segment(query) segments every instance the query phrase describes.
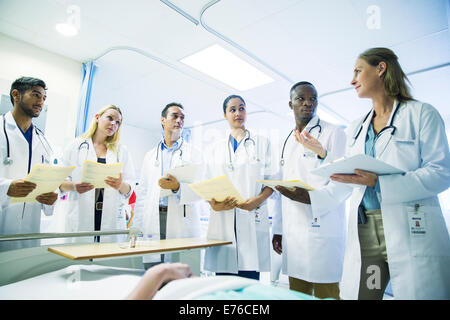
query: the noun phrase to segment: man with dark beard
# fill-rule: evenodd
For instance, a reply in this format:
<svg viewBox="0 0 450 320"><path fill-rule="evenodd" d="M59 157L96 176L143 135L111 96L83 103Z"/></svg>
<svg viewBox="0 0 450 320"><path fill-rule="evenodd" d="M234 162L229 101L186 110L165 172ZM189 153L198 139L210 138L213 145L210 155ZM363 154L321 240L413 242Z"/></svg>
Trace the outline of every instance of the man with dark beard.
<svg viewBox="0 0 450 320"><path fill-rule="evenodd" d="M3 115L1 123L0 150L1 155L0 168L0 234L13 234L36 233L40 232L41 209L44 209L45 215L51 215L54 210L50 207L57 199L57 193L53 192L42 194L36 198L37 202L28 202L10 203L10 197L25 197L36 188L36 184L22 180L30 171L34 164L49 164L52 156L52 149L41 131L32 124L32 119L39 116L46 98L46 85L43 80L27 77L21 77L13 82L10 92L10 96L13 106L13 110ZM28 240L26 241L10 241L0 243L0 250L14 249L38 245L39 241Z"/></svg>

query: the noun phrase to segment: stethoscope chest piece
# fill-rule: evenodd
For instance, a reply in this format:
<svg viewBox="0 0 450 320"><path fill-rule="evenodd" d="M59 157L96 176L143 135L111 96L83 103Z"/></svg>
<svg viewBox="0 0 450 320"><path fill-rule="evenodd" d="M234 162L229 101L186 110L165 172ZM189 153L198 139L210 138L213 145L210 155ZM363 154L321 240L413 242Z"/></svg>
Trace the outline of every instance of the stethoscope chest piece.
<svg viewBox="0 0 450 320"><path fill-rule="evenodd" d="M5 158L3 162L4 165L10 165L14 162L13 161L10 157L5 157Z"/></svg>

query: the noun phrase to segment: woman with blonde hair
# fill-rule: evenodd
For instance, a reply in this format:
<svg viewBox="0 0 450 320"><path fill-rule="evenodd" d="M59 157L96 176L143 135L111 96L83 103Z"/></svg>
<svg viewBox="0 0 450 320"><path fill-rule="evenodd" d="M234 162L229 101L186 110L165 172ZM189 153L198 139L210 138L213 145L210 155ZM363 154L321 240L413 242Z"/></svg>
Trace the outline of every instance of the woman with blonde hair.
<svg viewBox="0 0 450 320"><path fill-rule="evenodd" d="M75 139L65 150L63 156L63 166L77 166L72 173L70 181L65 181L60 187L61 191L68 193L67 199L59 201L59 206L64 216L66 232L110 230L126 230L126 218L121 209L123 204L131 195L135 185L135 176L133 162L126 147L120 144L120 129L123 121L121 109L113 105L108 105L100 110L94 117L90 127L86 132ZM109 188L95 188L91 184L81 181L83 166L85 160L109 164L122 163L122 171L118 177L107 177L105 181ZM117 240L117 237L105 236L102 240ZM96 242L100 242L100 237L94 237Z"/></svg>
<svg viewBox="0 0 450 320"><path fill-rule="evenodd" d="M437 195L450 187L450 155L444 122L438 111L429 104L413 99L409 92L406 75L402 70L395 53L387 48L371 48L360 54L355 63L351 84L355 89L359 98L370 98L373 106L369 112L350 124L347 133L346 157L350 157L359 154L365 154L400 169L402 173L383 175L356 169L353 174L335 174L331 176L332 183L323 189L309 192L309 196L319 204L312 208L316 215L326 214L328 208L341 202L351 195L349 211L347 246L345 254L343 276L341 284L341 297L345 299L382 299L389 279L395 299L450 299L450 242L449 235ZM309 137L301 143L320 154L322 146L314 138ZM324 161L332 161L333 155L329 154Z"/></svg>

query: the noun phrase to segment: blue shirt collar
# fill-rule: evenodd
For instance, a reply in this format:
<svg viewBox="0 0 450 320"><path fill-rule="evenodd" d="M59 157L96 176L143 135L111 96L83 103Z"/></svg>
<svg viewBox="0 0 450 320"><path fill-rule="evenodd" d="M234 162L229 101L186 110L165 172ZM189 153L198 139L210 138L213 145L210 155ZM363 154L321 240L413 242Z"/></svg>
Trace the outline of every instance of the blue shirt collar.
<svg viewBox="0 0 450 320"><path fill-rule="evenodd" d="M178 146L180 142L180 141L182 138L180 137L170 148L165 144L164 137L163 138L161 142L161 149L162 151L166 149L169 151L171 151L175 150Z"/></svg>

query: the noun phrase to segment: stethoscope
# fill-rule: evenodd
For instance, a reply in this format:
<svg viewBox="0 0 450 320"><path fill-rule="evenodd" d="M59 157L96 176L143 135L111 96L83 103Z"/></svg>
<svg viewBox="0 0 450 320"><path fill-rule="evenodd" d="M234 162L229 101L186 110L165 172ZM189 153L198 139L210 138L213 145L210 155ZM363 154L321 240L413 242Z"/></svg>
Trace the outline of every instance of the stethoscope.
<svg viewBox="0 0 450 320"><path fill-rule="evenodd" d="M246 134L246 138L244 139L243 144L247 154L247 156L249 156L248 147L247 148L247 143L251 142L252 143L254 148L256 148L256 144L253 138L251 138L250 133L248 130L245 130ZM230 136L227 145L228 149L228 153L229 163L227 166L230 171L234 171L234 166L232 160L232 153L230 147L231 142L230 144L231 134ZM254 157L258 163L260 161L256 154Z"/></svg>
<svg viewBox="0 0 450 320"><path fill-rule="evenodd" d="M48 141L41 130L35 126L33 126L38 137L49 159L53 153L53 151ZM13 164L13 160L10 155L10 149L9 138L6 129L6 119L4 113L3 116L3 129L6 141L7 151L6 157L4 159L3 164L6 165L11 165ZM43 142L42 137L44 138L45 142L45 144ZM45 146L46 143L47 147Z"/></svg>
<svg viewBox="0 0 450 320"><path fill-rule="evenodd" d="M83 161L79 161L80 159L80 153L82 149L86 149L86 153L84 159L85 160L87 160L89 152L90 146L90 145L88 141L89 140L85 140L79 145L78 150L78 158L77 156L78 162L77 160L78 165L81 165ZM116 157L117 163L121 162L120 161L119 158L119 154L117 152Z"/></svg>
<svg viewBox="0 0 450 320"><path fill-rule="evenodd" d="M280 166L284 166L285 162L284 157L284 153L287 142L292 134L294 130L291 130L291 131L285 140L283 145L280 162ZM311 133L312 131L317 128L318 130L318 134L316 139L318 139L319 138L321 134L322 128L320 124L320 117L319 119L318 117L317 122L315 125L308 129L308 133L312 134ZM305 157L309 154L307 153L306 152L303 156Z"/></svg>
<svg viewBox="0 0 450 320"><path fill-rule="evenodd" d="M89 152L90 146L87 140L85 140L79 145L78 150L78 158L77 156L78 162L78 166L79 164L80 166L82 161L78 161L80 160L80 153L82 149L86 149L86 153L84 159L85 160L87 160Z"/></svg>
<svg viewBox="0 0 450 320"><path fill-rule="evenodd" d="M161 148L163 141L162 139L158 144L156 152L156 156L154 164L155 168L156 167L160 166L159 153L161 152ZM181 138L181 141L179 145L173 152L174 155L178 150L179 154L179 157L180 161L182 160L183 150L181 149L184 142L184 138ZM162 153L161 156L162 158Z"/></svg>
<svg viewBox="0 0 450 320"><path fill-rule="evenodd" d="M392 115L389 125L385 127L377 134L376 139L385 131L389 129L392 129L391 134L391 136L393 136L397 128L393 125L393 122L401 103L399 102L398 102L393 114ZM353 140L351 146L353 146L358 138L362 130L365 123L369 116L372 112L372 109L364 118L360 125L360 126L357 132L353 137Z"/></svg>

